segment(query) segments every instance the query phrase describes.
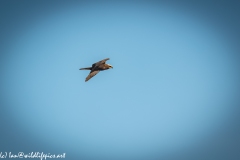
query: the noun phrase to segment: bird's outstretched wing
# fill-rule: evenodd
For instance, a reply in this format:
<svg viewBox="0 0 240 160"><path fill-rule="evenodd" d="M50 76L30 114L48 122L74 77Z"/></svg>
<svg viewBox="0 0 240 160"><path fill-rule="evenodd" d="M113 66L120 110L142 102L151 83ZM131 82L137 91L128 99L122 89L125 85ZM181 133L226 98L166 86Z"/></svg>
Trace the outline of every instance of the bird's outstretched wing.
<svg viewBox="0 0 240 160"><path fill-rule="evenodd" d="M105 63L108 59L109 61L109 58L105 58L107 59L104 59L100 61L93 64L92 65L92 66L93 71L95 67Z"/></svg>
<svg viewBox="0 0 240 160"><path fill-rule="evenodd" d="M100 71L98 70L94 71L91 71L87 77L86 76L85 82L86 82L94 76Z"/></svg>

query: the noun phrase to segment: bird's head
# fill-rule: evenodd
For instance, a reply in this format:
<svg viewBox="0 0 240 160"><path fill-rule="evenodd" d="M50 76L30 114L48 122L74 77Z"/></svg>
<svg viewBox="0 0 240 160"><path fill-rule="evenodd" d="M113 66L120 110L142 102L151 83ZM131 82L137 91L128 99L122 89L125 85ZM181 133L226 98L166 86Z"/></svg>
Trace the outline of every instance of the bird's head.
<svg viewBox="0 0 240 160"><path fill-rule="evenodd" d="M113 69L113 67L109 64L108 63L108 67Z"/></svg>

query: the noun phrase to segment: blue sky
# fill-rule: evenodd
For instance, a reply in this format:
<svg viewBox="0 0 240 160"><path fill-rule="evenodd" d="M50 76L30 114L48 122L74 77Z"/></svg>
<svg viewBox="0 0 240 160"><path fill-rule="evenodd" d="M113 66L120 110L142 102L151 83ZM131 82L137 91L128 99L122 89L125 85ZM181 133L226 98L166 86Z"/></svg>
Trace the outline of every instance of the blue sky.
<svg viewBox="0 0 240 160"><path fill-rule="evenodd" d="M11 107L6 108L6 113L10 113L14 123L25 133L47 145L55 152L63 151L69 155L84 156L90 158L116 158L157 157L186 151L205 143L224 128L231 119L233 111L229 106L234 102L237 89L238 78L234 51L222 33L202 18L182 9L165 5L156 5L145 3L92 3L82 5L68 6L45 13L33 20L14 37L8 50L8 56L4 56L2 86L4 93L4 103ZM84 81L89 71L79 71L79 68L87 67L104 58L111 58L107 63L111 64L114 68L100 73L86 83Z"/></svg>

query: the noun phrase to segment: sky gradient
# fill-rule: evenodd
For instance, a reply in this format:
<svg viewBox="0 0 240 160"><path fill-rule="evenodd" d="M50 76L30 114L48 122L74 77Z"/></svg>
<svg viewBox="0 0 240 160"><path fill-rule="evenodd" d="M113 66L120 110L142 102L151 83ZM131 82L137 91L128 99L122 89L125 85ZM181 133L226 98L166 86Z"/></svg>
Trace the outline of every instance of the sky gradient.
<svg viewBox="0 0 240 160"><path fill-rule="evenodd" d="M0 137L0 152L42 152L56 154L66 153L66 159L144 159L167 159L171 160L180 159L229 159L234 160L240 158L240 150L239 87L239 25L240 21L237 17L239 6L233 1L225 1L215 5L212 1L196 3L178 2L167 3L161 2L110 2L60 1L21 1L1 1L1 24L0 31L1 53L0 66L1 80L0 102L1 108L0 119L1 130ZM105 58L111 58L106 62L112 65L113 69L101 72L86 83L84 81L89 71L80 71L79 68L86 67Z"/></svg>

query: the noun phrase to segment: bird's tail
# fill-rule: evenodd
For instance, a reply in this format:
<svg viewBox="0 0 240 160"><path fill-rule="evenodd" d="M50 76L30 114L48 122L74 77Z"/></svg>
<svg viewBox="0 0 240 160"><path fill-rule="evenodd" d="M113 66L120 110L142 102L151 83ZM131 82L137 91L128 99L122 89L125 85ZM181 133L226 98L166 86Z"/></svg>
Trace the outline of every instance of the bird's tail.
<svg viewBox="0 0 240 160"><path fill-rule="evenodd" d="M81 68L78 70L91 70L92 68L93 67L89 67L85 68Z"/></svg>

